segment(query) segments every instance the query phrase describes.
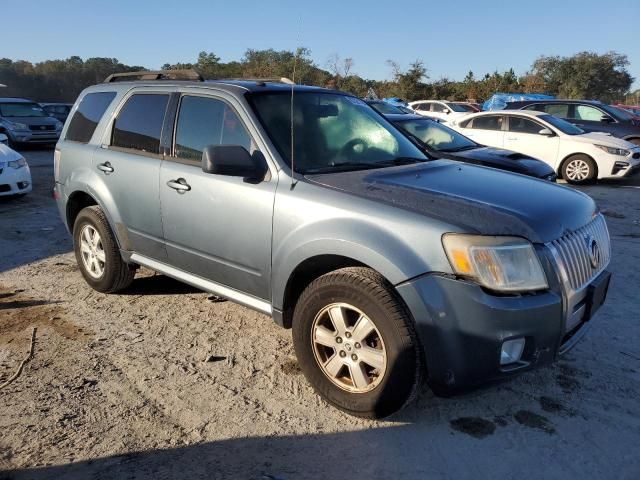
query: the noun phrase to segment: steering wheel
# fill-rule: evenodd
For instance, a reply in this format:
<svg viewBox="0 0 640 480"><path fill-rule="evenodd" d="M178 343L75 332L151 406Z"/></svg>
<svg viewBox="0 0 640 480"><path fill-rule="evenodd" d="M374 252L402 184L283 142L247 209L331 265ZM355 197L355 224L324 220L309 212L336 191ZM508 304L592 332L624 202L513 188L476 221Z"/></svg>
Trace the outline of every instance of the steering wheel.
<svg viewBox="0 0 640 480"><path fill-rule="evenodd" d="M364 152L367 148L367 143L363 139L359 138L354 138L348 142L341 148L339 152L339 156L342 157L352 158L354 153L357 146L362 145L362 151L360 153Z"/></svg>

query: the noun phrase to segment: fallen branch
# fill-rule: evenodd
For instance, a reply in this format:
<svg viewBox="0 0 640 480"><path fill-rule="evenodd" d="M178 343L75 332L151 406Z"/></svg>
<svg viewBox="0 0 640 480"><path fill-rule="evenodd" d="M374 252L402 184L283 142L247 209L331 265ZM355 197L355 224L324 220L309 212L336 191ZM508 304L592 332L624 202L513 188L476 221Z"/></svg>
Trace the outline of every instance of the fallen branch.
<svg viewBox="0 0 640 480"><path fill-rule="evenodd" d="M19 377L25 365L33 358L34 354L36 334L37 328L33 327L31 338L31 343L29 352L27 357L22 361L17 370L15 374L4 383L0 387L0 391L6 387Z"/></svg>

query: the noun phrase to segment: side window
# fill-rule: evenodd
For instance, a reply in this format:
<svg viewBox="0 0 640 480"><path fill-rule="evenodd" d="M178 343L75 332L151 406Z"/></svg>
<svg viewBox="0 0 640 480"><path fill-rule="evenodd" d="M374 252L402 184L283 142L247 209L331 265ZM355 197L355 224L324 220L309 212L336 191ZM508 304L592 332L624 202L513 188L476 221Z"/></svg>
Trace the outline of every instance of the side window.
<svg viewBox="0 0 640 480"><path fill-rule="evenodd" d="M97 92L85 95L82 99L69 124L65 139L71 141L85 143L89 142L101 118L108 107L116 96L116 92Z"/></svg>
<svg viewBox="0 0 640 480"><path fill-rule="evenodd" d="M134 94L128 99L116 118L113 129L111 146L136 150L148 153L159 154L160 150L160 137L169 95L159 94Z"/></svg>
<svg viewBox="0 0 640 480"><path fill-rule="evenodd" d="M443 105L439 103L432 103L431 106L431 111L440 113L444 112L446 107Z"/></svg>
<svg viewBox="0 0 640 480"><path fill-rule="evenodd" d="M421 103L414 105L413 109L420 111L428 111L429 109L429 104Z"/></svg>
<svg viewBox="0 0 640 480"><path fill-rule="evenodd" d="M216 99L196 96L183 96L181 100L175 134L175 157L200 162L204 148L210 145L239 145L251 152L252 139L233 109L224 102Z"/></svg>
<svg viewBox="0 0 640 480"><path fill-rule="evenodd" d="M502 130L503 118L502 116L492 115L486 116L480 116L473 119L472 126L473 129L494 130Z"/></svg>
<svg viewBox="0 0 640 480"><path fill-rule="evenodd" d="M588 121L594 121L599 122L604 114L603 112L598 109L591 106L585 105L575 105L575 109L574 118L576 119Z"/></svg>
<svg viewBox="0 0 640 480"><path fill-rule="evenodd" d="M569 104L548 104L544 106L544 112L561 118L569 118Z"/></svg>
<svg viewBox="0 0 640 480"><path fill-rule="evenodd" d="M511 132L531 134L539 134L537 133L545 127L529 119L521 117L513 116L509 116L509 126L508 130Z"/></svg>

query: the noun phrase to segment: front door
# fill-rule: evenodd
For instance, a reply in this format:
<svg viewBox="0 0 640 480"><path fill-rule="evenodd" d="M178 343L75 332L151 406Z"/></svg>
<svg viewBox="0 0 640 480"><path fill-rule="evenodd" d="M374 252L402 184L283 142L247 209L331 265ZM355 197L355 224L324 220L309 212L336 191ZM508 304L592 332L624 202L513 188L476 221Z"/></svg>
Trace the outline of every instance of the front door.
<svg viewBox="0 0 640 480"><path fill-rule="evenodd" d="M507 133L505 134L504 147L506 149L525 154L549 164L552 168L556 169L557 158L560 140L558 136L554 134L553 136L541 135L539 132L543 129L550 129L544 125L528 118L517 116L507 116L508 120Z"/></svg>
<svg viewBox="0 0 640 480"><path fill-rule="evenodd" d="M273 206L277 179L272 175L260 182L246 182L244 178L204 173L201 168L202 150L209 145L241 145L254 155L261 155L254 140L233 107L225 101L214 96L183 95L179 103L173 143L172 155L163 161L160 176L160 192L163 228L166 247L171 265L184 271L262 299L270 299L269 280L271 269L271 243ZM176 182L183 184L184 188L176 190Z"/></svg>

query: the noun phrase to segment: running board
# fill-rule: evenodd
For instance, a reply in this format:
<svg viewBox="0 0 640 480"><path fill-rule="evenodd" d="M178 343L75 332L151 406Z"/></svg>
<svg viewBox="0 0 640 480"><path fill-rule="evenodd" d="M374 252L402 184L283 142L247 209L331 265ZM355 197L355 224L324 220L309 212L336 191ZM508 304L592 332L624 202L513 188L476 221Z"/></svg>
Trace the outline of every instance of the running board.
<svg viewBox="0 0 640 480"><path fill-rule="evenodd" d="M130 257L130 261L153 270L200 289L228 299L232 301L269 315L272 315L272 308L271 304L265 301L220 284L210 281L150 258L144 256L134 252Z"/></svg>

